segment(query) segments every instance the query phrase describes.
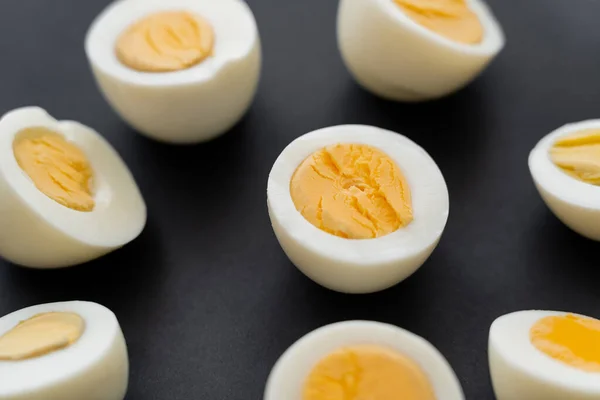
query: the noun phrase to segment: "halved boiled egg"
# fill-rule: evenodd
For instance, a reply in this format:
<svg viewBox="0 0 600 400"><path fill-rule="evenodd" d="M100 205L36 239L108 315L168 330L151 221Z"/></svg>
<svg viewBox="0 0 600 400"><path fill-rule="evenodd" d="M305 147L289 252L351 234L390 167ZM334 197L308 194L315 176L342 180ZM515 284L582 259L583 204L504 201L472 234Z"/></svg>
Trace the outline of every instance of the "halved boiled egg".
<svg viewBox="0 0 600 400"><path fill-rule="evenodd" d="M114 314L104 306L92 302L72 301L37 305L19 310L0 318L0 399L12 400L123 400L128 386L129 363L126 343L118 321Z"/></svg>
<svg viewBox="0 0 600 400"><path fill-rule="evenodd" d="M460 400L464 398L461 386L452 368L440 352L425 339L403 329L388 324L366 321L347 321L324 326L306 335L290 347L275 364L267 381L264 400L332 400L355 399L386 400L391 399L414 400Z"/></svg>
<svg viewBox="0 0 600 400"><path fill-rule="evenodd" d="M146 223L146 206L137 185L128 168L118 154L102 136L92 129L74 121L58 121L39 107L25 107L8 112L0 120L0 220L2 224L0 231L0 256L14 263L29 267L44 268L63 267L85 262L105 254L128 243L139 235Z"/></svg>
<svg viewBox="0 0 600 400"><path fill-rule="evenodd" d="M347 68L361 86L384 98L400 101L421 101L440 97L458 90L474 79L494 58L502 49L505 41L503 32L490 9L481 0L340 0L337 23L338 45Z"/></svg>
<svg viewBox="0 0 600 400"><path fill-rule="evenodd" d="M87 34L85 48L93 73L101 91L108 102L123 119L140 132L157 140L174 143L189 143L206 141L227 131L245 114L255 95L261 68L261 51L259 34L252 11L243 0L120 0L112 3L94 20Z"/></svg>
<svg viewBox="0 0 600 400"><path fill-rule="evenodd" d="M529 310L510 313L495 320L491 326L489 334L489 360L492 383L498 400L590 400L600 398L600 321L583 315L554 311Z"/></svg>
<svg viewBox="0 0 600 400"><path fill-rule="evenodd" d="M267 196L269 213L274 231L283 249L293 263L307 276L327 288L348 293L365 293L384 289L394 285L412 274L424 263L436 246L445 227L449 210L448 190L441 172L432 158L418 145L402 135L376 127L360 125L342 125L317 130L301 136L288 145L276 160L268 178Z"/></svg>
<svg viewBox="0 0 600 400"><path fill-rule="evenodd" d="M573 230L586 237L595 240L600 240L600 120L590 120L565 125L549 134L540 140L529 155L529 168L536 187L544 201L554 214L565 224Z"/></svg>

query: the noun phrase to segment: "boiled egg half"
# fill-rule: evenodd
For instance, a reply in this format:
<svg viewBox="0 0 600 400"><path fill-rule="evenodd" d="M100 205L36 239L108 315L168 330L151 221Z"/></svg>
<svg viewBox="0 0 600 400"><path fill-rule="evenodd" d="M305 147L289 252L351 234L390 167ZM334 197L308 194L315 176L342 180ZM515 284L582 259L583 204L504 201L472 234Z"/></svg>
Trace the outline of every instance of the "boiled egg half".
<svg viewBox="0 0 600 400"><path fill-rule="evenodd" d="M86 37L85 48L93 74L101 91L108 102L121 117L139 132L160 141L174 143L193 143L209 140L227 131L245 114L255 95L261 68L261 54L259 34L253 14L248 5L242 0L119 0L111 3L93 22Z"/></svg>
<svg viewBox="0 0 600 400"><path fill-rule="evenodd" d="M127 392L129 364L126 343L118 321L113 312L101 305L89 302L73 301L38 305L19 310L0 318L0 399L12 400L122 400Z"/></svg>
<svg viewBox="0 0 600 400"><path fill-rule="evenodd" d="M489 8L481 0L341 0L339 4L337 28L338 45L344 62L347 68L361 86L381 97L398 101L423 101L447 95L461 88L478 76L502 49L505 41L503 31Z"/></svg>
<svg viewBox="0 0 600 400"><path fill-rule="evenodd" d="M146 206L138 187L128 168L115 150L102 136L92 129L75 121L57 121L40 107L25 107L8 112L0 120L0 220L2 224L0 231L0 256L16 264L38 268L50 268L70 266L94 259L126 244L137 237L144 228L146 221Z"/></svg>
<svg viewBox="0 0 600 400"><path fill-rule="evenodd" d="M414 273L430 255L436 246L445 227L449 210L448 190L442 174L433 159L417 144L402 135L376 127L361 125L340 125L317 130L301 136L288 145L274 163L268 179L267 195L269 215L277 239L290 260L308 277L327 288L346 293L362 293L378 291L394 285Z"/></svg>

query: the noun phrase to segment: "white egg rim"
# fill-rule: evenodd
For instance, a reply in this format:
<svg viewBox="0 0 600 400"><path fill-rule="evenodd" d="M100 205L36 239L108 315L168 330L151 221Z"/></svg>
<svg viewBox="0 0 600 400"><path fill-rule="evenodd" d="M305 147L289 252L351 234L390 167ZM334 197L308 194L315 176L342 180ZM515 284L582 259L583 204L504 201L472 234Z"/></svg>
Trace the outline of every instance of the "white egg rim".
<svg viewBox="0 0 600 400"><path fill-rule="evenodd" d="M540 351L532 344L529 338L529 332L532 325L540 319L549 316L562 316L570 314L587 318L591 317L571 312L542 310L524 310L510 313L497 318L491 325L489 333L489 346L494 348L498 355L504 359L511 367L519 372L543 381L547 385L586 391L591 391L595 394L600 394L600 373L592 373L576 369L556 360ZM503 338L502 331L506 330L503 324L509 325L515 318L519 321L518 328ZM544 368L538 367L544 364ZM509 329L514 326L510 324Z"/></svg>
<svg viewBox="0 0 600 400"><path fill-rule="evenodd" d="M600 210L600 187L586 183L568 175L552 162L548 153L558 138L581 131L589 129L600 129L600 119L595 119L566 124L543 137L535 146L530 153L528 161L530 172L535 183L555 197L569 204L583 208L594 210Z"/></svg>
<svg viewBox="0 0 600 400"><path fill-rule="evenodd" d="M370 321L356 320L339 322L323 326L307 334L295 342L282 354L273 367L269 375L265 389L264 400L281 400L284 393L286 398L290 398L289 393L297 387L301 390L306 378L317 363L325 356L341 348L349 345L370 344L383 346L399 352L418 364L427 377L437 397L451 400L464 399L464 394L457 376L449 362L434 345L422 337L402 328L385 323ZM433 361L435 365L429 365L423 360ZM447 389L453 391L452 396L448 395ZM298 392L297 399L302 395ZM295 381L290 384L291 379Z"/></svg>
<svg viewBox="0 0 600 400"><path fill-rule="evenodd" d="M40 357L18 361L0 361L0 397L7 396L13 396L41 390L48 386L68 381L101 360L111 348L117 336L121 331L119 323L113 312L106 307L97 303L84 301L67 301L34 305L15 311L0 318L0 336L16 326L20 321L28 319L37 314L49 312L74 312L81 316L85 322L84 332L77 342L67 348Z"/></svg>
<svg viewBox="0 0 600 400"><path fill-rule="evenodd" d="M85 51L90 64L107 75L130 84L147 87L173 87L204 83L212 80L231 64L249 57L259 41L259 34L254 14L246 2L239 0L220 0L216 2L208 0L117 0L106 7L94 20L88 29L85 39ZM144 16L154 12L184 9L188 11L196 12L211 21L217 15L221 15L224 8L231 6L239 10L238 20L244 20L247 25L243 30L236 26L235 32L244 31L237 36L241 36L246 44L243 49L232 55L225 55L217 50L221 45L219 32L215 32L215 49L216 56L207 58L202 62L187 69L170 72L159 72L155 73L137 71L124 65L117 59L114 49L115 41L123 30ZM213 29L217 31L217 24L212 23ZM223 31L230 29L226 27Z"/></svg>
<svg viewBox="0 0 600 400"><path fill-rule="evenodd" d="M437 242L445 229L449 213L449 198L447 186L442 173L435 162L423 148L403 135L377 127L365 125L339 125L316 130L303 135L293 141L284 149L276 160L269 175L267 186L267 197L271 212L295 242L300 243L309 250L322 256L362 267L368 267L373 264L400 260L416 256ZM289 189L290 181L297 168L309 155L326 146L334 143L358 143L372 146L381 150L399 166L411 190L414 220L408 225L382 237L371 239L346 239L328 233L312 225L295 207ZM431 211L431 207L437 203L435 199L439 200L441 210Z"/></svg>

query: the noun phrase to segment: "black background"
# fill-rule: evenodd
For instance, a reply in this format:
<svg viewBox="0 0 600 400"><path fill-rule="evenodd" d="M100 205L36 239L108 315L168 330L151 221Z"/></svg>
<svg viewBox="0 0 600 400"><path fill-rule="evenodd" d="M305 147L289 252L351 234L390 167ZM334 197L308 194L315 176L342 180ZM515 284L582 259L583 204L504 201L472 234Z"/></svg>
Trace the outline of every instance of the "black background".
<svg viewBox="0 0 600 400"><path fill-rule="evenodd" d="M93 18L108 4L107 0L2 0L0 7L0 112L27 105L42 106L59 119L75 119L102 132L127 161L144 195L150 212L147 227L137 241L101 259L75 268L50 271L28 270L0 262L0 315L37 303L80 299L102 303L116 312L128 341L131 369L128 399L261 399L269 371L282 352L302 335L325 324L348 319L370 319L399 325L427 338L450 360L469 399L493 399L487 364L487 332L492 321L503 313L530 308L559 309L600 317L598 245L571 232L548 211L534 189L527 166L528 152L542 136L565 123L600 116L600 32L598 28L599 0L563 0L489 1L507 36L507 47L481 77L457 94L438 101L408 106L380 100L358 88L345 70L338 53L335 37L336 0L250 0L262 38L264 63L259 91L250 112L235 129L211 143L189 147L162 145L139 136L118 119L96 90L83 50L84 35ZM316 128L345 123L370 124L401 132L423 146L437 162L445 176L450 192L450 219L438 248L418 273L392 289L372 295L342 295L319 287L297 271L284 255L272 232L266 208L266 182L271 166L282 149L295 138Z"/></svg>

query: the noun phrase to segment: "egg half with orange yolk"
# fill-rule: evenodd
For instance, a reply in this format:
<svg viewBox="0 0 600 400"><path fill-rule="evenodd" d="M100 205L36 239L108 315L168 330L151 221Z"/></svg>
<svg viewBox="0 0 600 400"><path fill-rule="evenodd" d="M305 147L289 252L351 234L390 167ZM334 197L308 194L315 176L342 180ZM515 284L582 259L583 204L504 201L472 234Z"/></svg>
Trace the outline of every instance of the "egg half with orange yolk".
<svg viewBox="0 0 600 400"><path fill-rule="evenodd" d="M0 120L0 220L2 224L0 231L0 256L16 264L29 267L42 268L64 267L82 263L101 256L130 242L140 234L146 224L146 206L138 187L127 166L115 150L98 132L75 121L57 121L40 107L25 107L8 112Z"/></svg>
<svg viewBox="0 0 600 400"><path fill-rule="evenodd" d="M600 398L600 321L583 315L556 311L529 310L511 313L500 317L492 323L489 334L489 360L492 382L498 400L590 400Z"/></svg>
<svg viewBox="0 0 600 400"><path fill-rule="evenodd" d="M490 9L481 0L340 0L337 21L337 33L338 45L346 67L360 85L379 96L396 101L420 101L445 96L463 87L479 75L504 47L504 34Z"/></svg>
<svg viewBox="0 0 600 400"><path fill-rule="evenodd" d="M347 321L324 326L306 335L295 343L281 356L272 369L266 385L264 400L356 400L360 399L381 400L463 400L464 396L459 382L453 370L441 353L425 339L403 329L391 325L368 321Z"/></svg>
<svg viewBox="0 0 600 400"><path fill-rule="evenodd" d="M436 164L426 151L409 139L396 133L375 127L360 125L342 125L322 129L305 134L288 145L276 160L268 178L267 197L269 214L276 237L290 260L308 277L327 288L346 293L365 293L384 289L394 285L411 275L423 264L437 245L447 221L449 209L448 193L444 178Z"/></svg>

